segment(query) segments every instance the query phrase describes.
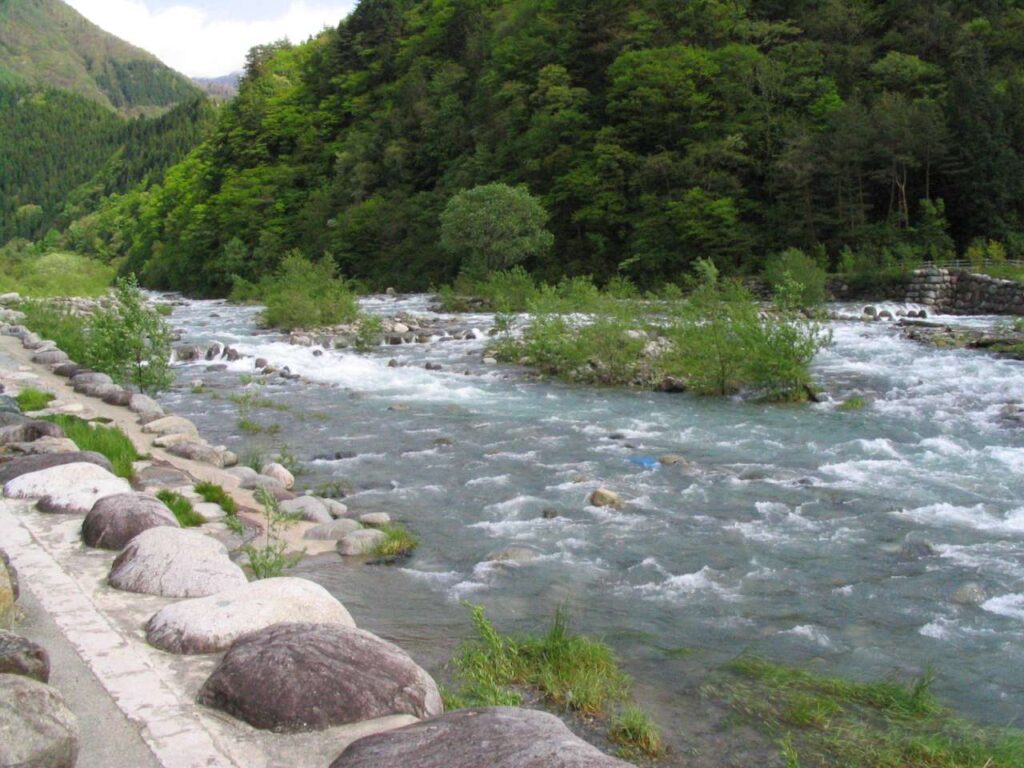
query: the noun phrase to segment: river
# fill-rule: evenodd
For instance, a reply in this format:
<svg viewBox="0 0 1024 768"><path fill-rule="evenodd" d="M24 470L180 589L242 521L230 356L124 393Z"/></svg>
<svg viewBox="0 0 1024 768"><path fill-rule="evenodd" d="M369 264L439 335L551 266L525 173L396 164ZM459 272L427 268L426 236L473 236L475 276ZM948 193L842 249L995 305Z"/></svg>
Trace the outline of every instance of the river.
<svg viewBox="0 0 1024 768"><path fill-rule="evenodd" d="M704 670L746 651L854 678L915 675L932 666L937 695L963 713L987 722L1012 724L1024 709L1024 433L1000 417L1007 404L1024 399L1024 364L973 352L932 348L901 339L893 324L855 322L860 307L836 307L852 319L833 322L834 346L818 355L814 368L827 402L797 407L570 386L534 380L515 367L485 365L481 359L489 315L463 317L479 339L383 347L369 354L299 348L255 326L256 309L194 300L176 307L170 322L184 332L183 343L219 342L299 372L306 382L243 383L254 368L251 356L212 373L205 362L176 366L178 386L163 399L172 410L194 420L205 437L245 455L287 448L302 464L301 487L342 480L352 487L346 503L357 512L386 511L420 535L421 547L398 567L351 566L335 555L307 558L298 569L335 592L360 623L439 665L469 628L463 600L482 604L501 629L538 630L561 604L570 606L576 628L606 638L638 681L640 698L670 719L674 698L692 693ZM238 430L238 409L224 394L249 389L288 410L254 409L249 417L277 433L253 435ZM430 315L428 296L365 298L371 312ZM531 564L509 567L484 562L489 552L510 545L533 547L541 556ZM589 507L588 494L603 484L628 499L621 511ZM952 595L972 581L987 593L981 605L957 604ZM935 554L910 558L900 550L908 534L931 545ZM837 404L854 394L865 398L866 408L845 412ZM685 465L649 466L664 453L684 456ZM997 318L938 318L951 322L987 326ZM196 378L206 384L202 394L191 391Z"/></svg>

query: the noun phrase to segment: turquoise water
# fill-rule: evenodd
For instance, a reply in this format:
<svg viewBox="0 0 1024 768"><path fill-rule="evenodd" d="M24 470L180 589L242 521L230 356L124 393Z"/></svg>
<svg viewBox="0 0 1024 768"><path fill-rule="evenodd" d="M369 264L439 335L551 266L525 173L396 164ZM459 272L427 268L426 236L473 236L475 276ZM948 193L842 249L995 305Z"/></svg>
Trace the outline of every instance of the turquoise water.
<svg viewBox="0 0 1024 768"><path fill-rule="evenodd" d="M192 393L186 384L198 378L220 394L244 389L239 376L253 371L253 357L231 363L227 372L207 372L205 362L176 367L181 386L164 398L174 410L193 419L210 441L226 443L241 455L286 444L306 469L303 486L344 479L355 489L346 501L354 511L387 511L421 536L420 551L398 568L349 567L334 555L308 559L300 569L335 590L360 622L439 661L467 628L462 600L481 603L502 628L537 629L559 605L569 604L580 629L607 637L658 709L671 711L674 694L692 689L698 670L749 651L859 678L918 674L931 664L938 674L935 691L966 713L990 722L1013 723L1024 707L1024 431L1000 417L1007 404L1024 398L1024 365L973 352L930 349L901 339L894 325L835 321L833 347L820 355L814 367L829 401L806 407L776 407L746 402L572 387L530 380L520 369L481 363L488 315L459 318L480 331L478 339L383 348L367 355L297 347L255 329L254 310L210 302L187 302L171 318L188 341L229 343L245 354L288 366L307 381L247 386L290 410L255 409L249 417L280 429L276 436L241 434L232 402ZM371 311L429 314L427 296L367 299ZM530 564L498 567L485 561L488 553L508 545L533 547L540 556ZM588 493L600 486L612 487L628 501L620 512L587 506ZM958 605L951 596L968 581L985 587L982 605ZM907 534L928 541L935 554L909 559L900 549ZM853 394L867 399L866 409L844 413L836 405ZM683 466L647 466L668 452L686 457ZM984 327L995 318L941 319ZM837 307L854 317L860 308Z"/></svg>

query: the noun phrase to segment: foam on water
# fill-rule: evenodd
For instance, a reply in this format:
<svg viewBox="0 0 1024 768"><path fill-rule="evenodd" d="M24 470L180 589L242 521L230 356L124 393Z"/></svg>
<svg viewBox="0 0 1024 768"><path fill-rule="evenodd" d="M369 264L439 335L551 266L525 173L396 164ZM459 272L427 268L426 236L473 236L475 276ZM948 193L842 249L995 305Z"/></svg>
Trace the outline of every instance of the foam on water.
<svg viewBox="0 0 1024 768"><path fill-rule="evenodd" d="M981 504L970 507L964 507L946 503L940 503L916 508L894 511L893 515L934 527L944 527L950 525L967 527L979 531L1004 535L1024 535L1024 507L1008 511L1004 517L988 512L986 506Z"/></svg>

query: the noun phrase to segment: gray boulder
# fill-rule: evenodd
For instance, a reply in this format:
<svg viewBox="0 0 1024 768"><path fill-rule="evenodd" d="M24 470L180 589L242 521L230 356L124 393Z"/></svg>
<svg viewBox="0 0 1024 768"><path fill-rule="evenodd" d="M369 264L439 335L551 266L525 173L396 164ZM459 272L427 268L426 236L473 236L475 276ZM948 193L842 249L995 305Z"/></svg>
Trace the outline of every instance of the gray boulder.
<svg viewBox="0 0 1024 768"><path fill-rule="evenodd" d="M154 399L142 394L134 394L129 401L128 406L131 411L139 415L142 420L149 422L154 421L164 416L164 410Z"/></svg>
<svg viewBox="0 0 1024 768"><path fill-rule="evenodd" d="M110 392L102 397L103 402L107 404L122 407L126 407L130 402L133 395L131 392L122 388L118 388Z"/></svg>
<svg viewBox="0 0 1024 768"><path fill-rule="evenodd" d="M21 423L0 427L0 445L19 443L29 443L44 437L50 437L61 438L65 437L65 433L58 425L51 422L39 420L28 420Z"/></svg>
<svg viewBox="0 0 1024 768"><path fill-rule="evenodd" d="M9 674L25 676L45 683L49 681L50 664L48 655L44 648L28 639L4 630L0 630L0 674Z"/></svg>
<svg viewBox="0 0 1024 768"><path fill-rule="evenodd" d="M361 529L348 534L336 544L338 553L344 556L363 556L372 555L376 548L387 539L386 533L377 529Z"/></svg>
<svg viewBox="0 0 1024 768"><path fill-rule="evenodd" d="M154 615L146 625L146 640L155 647L175 654L203 654L224 651L242 636L284 622L305 622L313 624L329 624L354 628L352 617L340 602L318 584L301 578L282 577L257 581L207 597L183 601L167 606Z"/></svg>
<svg viewBox="0 0 1024 768"><path fill-rule="evenodd" d="M435 681L398 647L364 631L335 625L291 623L280 624L246 635L234 643L202 687L198 697L200 703L228 712L257 728L282 732L312 731L393 715L406 714L421 718L438 716L444 709Z"/></svg>
<svg viewBox="0 0 1024 768"><path fill-rule="evenodd" d="M55 365L52 369L53 373L64 378L71 378L80 373L87 372L89 369L71 361Z"/></svg>
<svg viewBox="0 0 1024 768"><path fill-rule="evenodd" d="M230 560L224 545L214 539L196 531L160 526L145 531L132 539L113 563L108 579L111 586L125 591L171 597L205 597L248 583L245 575L239 566Z"/></svg>
<svg viewBox="0 0 1024 768"><path fill-rule="evenodd" d="M79 730L77 719L67 707L61 695L53 688L30 678L18 675L0 674L0 766L15 768L73 768L78 756Z"/></svg>
<svg viewBox="0 0 1024 768"><path fill-rule="evenodd" d="M177 416L166 416L150 422L144 426L142 431L149 434L161 435L178 434L185 434L198 437L198 431L195 425L187 419Z"/></svg>
<svg viewBox="0 0 1024 768"><path fill-rule="evenodd" d="M329 523L333 519L326 506L317 498L310 496L300 496L293 499L281 502L280 508L283 513L300 516L303 521L318 523Z"/></svg>
<svg viewBox="0 0 1024 768"><path fill-rule="evenodd" d="M4 484L22 475L54 467L77 463L91 463L113 473L113 467L107 458L100 454L93 452L75 452L73 453L59 453L36 455L17 458L6 463L0 465L0 484Z"/></svg>
<svg viewBox="0 0 1024 768"><path fill-rule="evenodd" d="M84 543L90 547L120 551L136 536L144 531L160 526L180 528L180 524L165 504L154 496L140 493L127 493L104 497L95 503L83 522L82 535Z"/></svg>
<svg viewBox="0 0 1024 768"><path fill-rule="evenodd" d="M319 525L306 531L304 535L304 539L322 541L339 541L355 531L360 530L361 527L359 523L353 520L343 518Z"/></svg>
<svg viewBox="0 0 1024 768"><path fill-rule="evenodd" d="M92 371L87 372L80 372L71 378L71 383L75 392L82 392L86 387L94 385L113 384L111 377L106 374Z"/></svg>
<svg viewBox="0 0 1024 768"><path fill-rule="evenodd" d="M404 768L565 768L630 768L630 764L605 754L573 734L558 717L541 711L508 707L496 707L455 711L430 720L354 741L332 764L330 768L381 768L385 766L400 766Z"/></svg>
<svg viewBox="0 0 1024 768"><path fill-rule="evenodd" d="M39 498L38 507L39 511L71 514L87 514L98 499L114 494L130 492L131 488L127 481L92 463L71 463L24 474L4 484L4 495L13 498Z"/></svg>
<svg viewBox="0 0 1024 768"><path fill-rule="evenodd" d="M225 466L225 457L223 452L212 446L196 440L187 440L180 442L176 442L166 447L167 452L179 457L198 462L209 464L215 467L221 468Z"/></svg>
<svg viewBox="0 0 1024 768"><path fill-rule="evenodd" d="M31 357L33 363L45 365L57 365L67 363L70 359L66 353L58 349L39 352Z"/></svg>

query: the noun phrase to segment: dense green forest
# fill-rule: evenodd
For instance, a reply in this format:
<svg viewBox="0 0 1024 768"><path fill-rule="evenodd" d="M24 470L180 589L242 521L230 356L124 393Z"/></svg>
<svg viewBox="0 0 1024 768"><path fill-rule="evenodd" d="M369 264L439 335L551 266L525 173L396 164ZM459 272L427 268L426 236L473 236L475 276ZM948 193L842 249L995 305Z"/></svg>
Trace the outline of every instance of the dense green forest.
<svg viewBox="0 0 1024 768"><path fill-rule="evenodd" d="M119 255L151 285L204 293L225 293L236 274L251 280L274 268L292 247L316 257L329 252L344 273L373 285L413 289L450 280L461 264L441 246L439 215L456 192L494 181L527 186L547 210L554 246L524 264L537 276L551 280L564 274L623 275L644 285L678 278L698 257L709 257L725 272L758 270L767 256L788 247L801 247L829 266L867 270L920 257L944 256L978 238L999 240L1014 257L1024 249L1024 9L1000 0L749 0L745 2L644 0L364 0L340 26L303 45L272 44L251 51L238 97L224 110L212 137L148 191L120 196L107 216L125 223L106 252Z"/></svg>
<svg viewBox="0 0 1024 768"><path fill-rule="evenodd" d="M0 83L17 84L34 88L55 88L75 93L101 105L130 114L155 114L200 92L189 80L160 62L156 57L113 36L94 25L61 0L0 0Z"/></svg>
<svg viewBox="0 0 1024 768"><path fill-rule="evenodd" d="M163 171L184 158L208 134L215 119L215 107L202 97L195 97L159 117L127 120L103 106L70 92L58 90L33 91L23 87L0 85L0 208L0 244L14 238L39 239L52 228L77 220L70 233L77 244L87 251L88 241L76 236L90 225L89 215L106 196L134 189L142 189L163 178Z"/></svg>

